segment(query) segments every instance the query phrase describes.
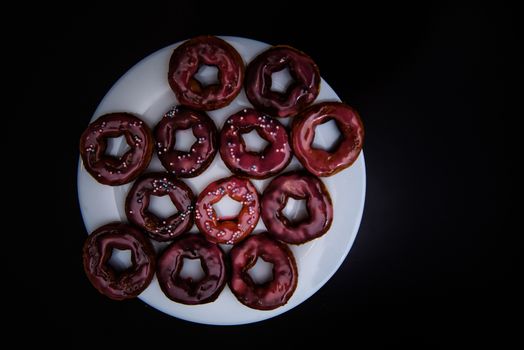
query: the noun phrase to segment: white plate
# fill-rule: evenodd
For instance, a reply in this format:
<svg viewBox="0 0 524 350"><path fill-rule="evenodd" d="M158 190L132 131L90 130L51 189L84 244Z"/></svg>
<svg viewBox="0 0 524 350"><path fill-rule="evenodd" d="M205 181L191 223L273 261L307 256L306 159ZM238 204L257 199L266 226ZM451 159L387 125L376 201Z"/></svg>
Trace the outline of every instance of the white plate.
<svg viewBox="0 0 524 350"><path fill-rule="evenodd" d="M290 246L296 258L299 274L297 289L287 304L272 311L260 311L249 308L238 302L227 286L215 302L196 306L188 306L171 301L162 292L155 277L150 285L139 297L144 302L165 313L181 319L200 323L222 325L245 324L270 318L287 311L303 302L323 286L337 270L347 255L355 239L363 212L366 182L364 158L362 152L356 162L349 168L334 176L322 179L330 192L334 208L334 219L331 229L321 238L299 246ZM177 43L160 50L143 59L118 80L99 105L91 121L106 113L121 111L131 112L141 117L152 129L169 108L178 102L167 81L168 64L172 51L181 43ZM87 231L91 232L100 226L113 221L127 221L123 208L129 184L116 187L101 185L90 176L80 161L78 172L78 192L81 210ZM209 168L197 178L184 180L197 195L209 182L231 175L218 153ZM236 37L222 37L238 51L246 63L250 62L255 56L270 46L258 41ZM228 116L251 105L243 92L227 107L209 113L219 129ZM320 94L315 102L340 100L330 86L322 79ZM316 139L319 145L335 138L337 132L335 127L322 127ZM163 168L155 155L148 170L162 171ZM121 151L126 145L118 139L111 147L110 152ZM269 180L252 180L261 194ZM302 168L294 157L287 170ZM282 74L274 80L275 88L283 85ZM254 232L266 230L261 219ZM123 255L114 254L116 262L123 263ZM279 120L288 125L290 118Z"/></svg>

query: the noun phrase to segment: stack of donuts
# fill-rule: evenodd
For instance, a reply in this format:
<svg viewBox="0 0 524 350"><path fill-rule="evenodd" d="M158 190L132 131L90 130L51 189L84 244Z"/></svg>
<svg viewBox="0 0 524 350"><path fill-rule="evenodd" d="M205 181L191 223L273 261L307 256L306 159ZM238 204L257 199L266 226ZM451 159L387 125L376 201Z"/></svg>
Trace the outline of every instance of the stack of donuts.
<svg viewBox="0 0 524 350"><path fill-rule="evenodd" d="M320 91L321 78L316 63L304 53L289 46L274 46L261 53L245 66L240 54L224 40L211 36L201 36L189 40L174 49L169 64L167 80L179 103L162 116L152 131L138 116L124 111L103 115L90 124L81 136L80 151L84 167L95 180L104 185L117 186L133 182L124 204L128 223L114 222L98 228L88 236L83 249L83 260L85 271L90 281L99 292L117 301L136 297L149 285L155 274L162 290L168 298L176 302L191 305L213 302L227 284L240 303L257 310L271 310L286 304L295 291L298 280L298 271L295 259L288 245L299 245L318 238L327 233L333 220L333 208L329 192L320 178L334 175L352 165L362 149L364 134L362 122L356 111L348 105L337 102L314 103ZM205 172L218 152L232 175L213 182L196 195L184 182ZM314 147L315 127L334 119L343 139L333 151ZM228 106L243 89L253 108L241 109L230 116L219 130L207 112ZM168 196L177 209L176 213L168 217L160 217L148 210L151 196ZM260 284L255 282L248 273L259 258L273 265L273 279ZM289 198L305 200L308 216L298 222L290 220L283 212ZM213 206L226 196L242 204L240 211L236 217L219 216ZM131 250L131 266L121 272L109 263L113 249ZM197 281L181 275L184 259L199 259L205 276ZM272 74L287 68L294 81L284 92L272 91ZM117 157L106 154L108 138L124 136L129 148L123 155ZM205 86L195 77L202 65L213 66L218 69L218 82ZM253 130L269 144L261 152L248 151L243 136ZM175 132L190 129L196 140L187 152L177 149ZM164 172L145 173L155 151L164 168ZM261 194L249 179L265 179L273 177ZM294 155L303 166L304 170L284 172ZM151 240L170 244L160 252L155 251ZM260 233L253 232L260 218L268 231ZM280 118L293 118L289 128L280 123ZM223 248L227 245L233 246L227 254ZM195 223L199 232L190 232Z"/></svg>

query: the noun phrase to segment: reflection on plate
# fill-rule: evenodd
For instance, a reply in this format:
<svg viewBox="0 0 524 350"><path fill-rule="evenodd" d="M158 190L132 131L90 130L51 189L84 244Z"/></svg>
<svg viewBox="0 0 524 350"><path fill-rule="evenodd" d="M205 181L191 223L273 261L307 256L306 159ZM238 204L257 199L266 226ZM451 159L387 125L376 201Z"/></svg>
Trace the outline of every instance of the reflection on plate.
<svg viewBox="0 0 524 350"><path fill-rule="evenodd" d="M168 299L162 292L155 277L151 284L139 297L144 302L161 311L178 318L200 323L222 325L243 324L264 320L280 314L302 303L328 281L346 257L357 234L363 210L365 194L365 172L364 157L362 152L356 162L349 168L331 177L322 178L331 195L334 208L334 219L331 229L321 238L299 246L290 246L295 256L299 272L298 286L289 303L272 311L258 311L247 307L238 302L227 286L215 302L196 306L190 306L176 303ZM106 113L120 111L131 112L141 117L152 129L169 108L178 103L167 82L168 61L172 52L179 42L158 51L144 59L127 72L112 88L103 99L93 116L92 121ZM82 214L87 231L91 232L101 225L114 221L127 221L124 211L124 201L131 184L115 187L101 185L90 176L80 162L78 170L78 192ZM209 182L231 175L218 154L206 172L195 178L184 180L197 195ZM222 37L240 53L246 64L256 56L270 45L249 39L234 37ZM219 129L228 116L250 105L243 91L228 107L208 113ZM325 124L317 133L315 143L327 146L336 138L338 132L335 126ZM328 84L322 79L320 94L315 102L340 100ZM120 138L109 145L109 153L117 154L127 146ZM274 89L281 89L287 83L285 74L274 76ZM164 171L156 155L149 166L149 171ZM156 201L156 210L160 213L170 210L167 201ZM271 179L261 180L252 180L260 194ZM294 157L285 171L302 168ZM260 232L266 230L261 219L254 232ZM201 78L205 80L213 70L201 70ZM297 209L300 202L293 202L296 208L288 206L285 210L292 212ZM124 255L115 255L114 260L123 264ZM291 118L278 119L288 126ZM192 143L188 136L186 141L178 141ZM253 138L250 142L260 141Z"/></svg>

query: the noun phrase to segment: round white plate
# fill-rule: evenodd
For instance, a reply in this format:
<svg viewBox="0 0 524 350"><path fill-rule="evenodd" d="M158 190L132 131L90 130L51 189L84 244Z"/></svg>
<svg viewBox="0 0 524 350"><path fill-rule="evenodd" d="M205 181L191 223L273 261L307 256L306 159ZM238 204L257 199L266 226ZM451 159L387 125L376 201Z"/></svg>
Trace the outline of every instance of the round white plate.
<svg viewBox="0 0 524 350"><path fill-rule="evenodd" d="M294 294L286 305L271 311L262 311L251 309L238 302L227 286L215 302L196 306L188 306L171 301L162 292L155 277L150 285L139 297L144 302L165 313L181 319L206 324L229 325L250 323L270 318L287 311L303 302L323 286L337 270L347 255L357 234L364 207L366 176L363 153L350 168L330 177L322 179L330 192L334 208L334 220L330 229L324 236L303 245L290 247L296 258L299 274L298 284ZM167 82L168 63L172 52L180 43L176 43L160 50L143 59L118 80L99 105L91 121L106 113L122 111L134 113L152 128L177 101ZM115 187L99 184L88 174L80 160L78 171L78 191L80 206L86 228L89 233L104 224L115 221L127 222L124 210L124 201L131 184ZM231 175L218 153L209 168L198 177L184 180L197 195L209 182ZM247 64L258 54L270 46L266 43L238 37L222 37L236 49ZM241 109L251 106L243 90L236 99L227 107L209 113L219 129L227 117ZM327 123L317 130L316 144L325 145L335 139L338 132L335 126ZM340 100L330 86L322 79L320 94L315 102ZM120 138L109 144L109 153L122 152L126 145ZM164 170L155 154L149 168L150 172ZM274 89L282 88L285 83L285 74L274 76ZM123 264L127 256L118 252L113 254L112 263ZM270 180L251 180L261 193ZM159 202L156 209L159 213L168 211L165 201ZM294 158L286 170L302 168ZM254 233L265 231L264 223L260 219ZM212 70L202 70L202 80L206 80ZM291 119L278 119L287 125ZM297 209L289 206L285 209L292 212Z"/></svg>

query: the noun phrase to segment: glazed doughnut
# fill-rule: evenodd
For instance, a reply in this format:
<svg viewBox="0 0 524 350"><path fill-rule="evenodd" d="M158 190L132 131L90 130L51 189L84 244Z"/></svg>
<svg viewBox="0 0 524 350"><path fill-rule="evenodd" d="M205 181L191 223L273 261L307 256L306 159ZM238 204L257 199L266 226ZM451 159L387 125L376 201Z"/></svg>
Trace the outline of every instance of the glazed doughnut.
<svg viewBox="0 0 524 350"><path fill-rule="evenodd" d="M154 276L155 268L155 253L151 244L145 236L137 229L129 225L121 223L110 223L99 228L89 235L83 246L83 263L85 272L92 285L101 293L114 300L121 300L133 298L140 294L149 284ZM130 250L132 255L131 260L132 266L121 272L117 272L108 262L111 257L114 248L122 250Z"/></svg>
<svg viewBox="0 0 524 350"><path fill-rule="evenodd" d="M326 102L311 106L294 119L292 127L292 142L294 153L303 166L310 172L315 175L324 177L333 175L342 170L352 165L359 155L363 145L364 134L364 130L362 122L357 112L351 107L342 103L336 102ZM337 149L331 152L321 149L314 148L312 145L315 137L315 127L328 121L333 118L336 122L339 130L343 137L343 141L338 145Z"/></svg>
<svg viewBox="0 0 524 350"><path fill-rule="evenodd" d="M100 117L89 125L82 135L80 141L80 152L84 166L89 173L100 183L113 186L125 184L135 179L148 166L152 156L153 146L153 139L150 129L138 118L128 113L111 113ZM126 141L130 148L126 153L119 157L115 157L105 154L108 138L114 138L124 135Z"/></svg>
<svg viewBox="0 0 524 350"><path fill-rule="evenodd" d="M158 261L157 268L157 276L160 287L166 296L172 300L181 303L191 305L208 303L213 301L218 297L225 285L227 277L227 273L225 261L225 256L221 249L215 244L208 241L198 234L190 234L180 238L171 244L162 254ZM193 281L191 277L184 278L180 276L184 262L184 258L195 259L200 259L201 265L205 275L200 281Z"/></svg>
<svg viewBox="0 0 524 350"><path fill-rule="evenodd" d="M188 178L197 176L203 172L211 163L217 151L217 130L213 121L203 112L194 111L184 107L175 107L165 114L154 130L157 154L163 166L170 172L178 177ZM175 149L176 143L176 131L189 129L190 127L196 139L189 152L182 151Z"/></svg>
<svg viewBox="0 0 524 350"><path fill-rule="evenodd" d="M292 244L301 244L321 236L326 233L331 225L333 218L333 209L331 199L329 193L320 179L305 172L289 172L278 176L271 181L264 191L261 201L261 213L263 221L270 235L284 242ZM305 199L308 213L309 214L307 218L297 223L292 223L282 212L286 205L289 197L296 199Z"/></svg>
<svg viewBox="0 0 524 350"><path fill-rule="evenodd" d="M229 104L241 91L244 74L244 63L238 52L229 44L223 40L213 36L199 36L185 42L174 50L169 63L168 81L179 102L194 109L207 111L221 108ZM218 70L218 84L213 84L204 87L194 76L202 65L215 66Z"/></svg>
<svg viewBox="0 0 524 350"><path fill-rule="evenodd" d="M195 221L198 228L210 242L216 243L235 244L243 239L252 232L258 222L260 213L259 202L259 195L254 185L247 179L234 176L218 180L208 185L199 195L196 204ZM226 195L238 202L242 203L242 207L237 217L219 217L213 208L213 204L217 203Z"/></svg>
<svg viewBox="0 0 524 350"><path fill-rule="evenodd" d="M292 253L286 245L271 238L265 234L259 234L251 236L240 244L233 247L230 252L231 265L232 271L229 285L232 292L241 303L251 308L262 310L271 310L286 304L293 294L296 288L298 279L298 271L294 257ZM263 284L255 284L248 272L250 268L254 266L259 257L265 261L273 264L273 279Z"/></svg>
<svg viewBox="0 0 524 350"><path fill-rule="evenodd" d="M190 188L172 175L167 173L152 173L144 175L137 179L128 193L125 204L125 210L128 220L132 223L146 231L151 238L160 241L169 241L189 230L193 224L193 211L194 195ZM151 195L160 197L168 194L178 212L166 218L160 218L148 210Z"/></svg>
<svg viewBox="0 0 524 350"><path fill-rule="evenodd" d="M295 115L315 100L319 93L321 77L317 66L313 60L306 54L289 46L275 46L258 55L248 66L246 70L246 74L245 89L247 97L256 109L274 116L283 117L289 117ZM272 91L272 74L287 68L294 81L287 89L284 93Z"/></svg>
<svg viewBox="0 0 524 350"><path fill-rule="evenodd" d="M279 172L287 166L291 160L292 154L287 132L285 128L280 122L253 109L244 109L228 118L223 127L220 134L220 154L222 159L226 165L233 173L258 179L263 179L274 175ZM254 128L261 137L270 144L260 153L247 151L246 147L242 134L250 133Z"/></svg>

